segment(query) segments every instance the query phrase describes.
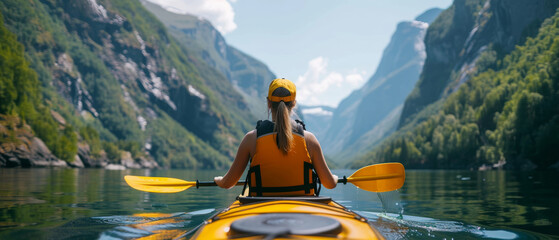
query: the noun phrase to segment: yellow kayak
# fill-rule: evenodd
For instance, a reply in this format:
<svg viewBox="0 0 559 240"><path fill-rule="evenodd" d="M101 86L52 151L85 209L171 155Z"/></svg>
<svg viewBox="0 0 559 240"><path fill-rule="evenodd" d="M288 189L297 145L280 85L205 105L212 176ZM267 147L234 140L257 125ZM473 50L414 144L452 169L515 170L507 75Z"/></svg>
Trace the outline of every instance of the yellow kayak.
<svg viewBox="0 0 559 240"><path fill-rule="evenodd" d="M188 231L178 231L171 233L160 231L141 240L169 238L181 239L195 232L191 239L338 239L384 239L376 229L363 217L326 197L248 197L244 194L228 207L202 223L199 228ZM392 191L402 187L405 180L405 171L403 165L399 163L383 163L364 167L354 172L350 177L339 179L337 183L350 183L363 190L375 192L381 192ZM202 187L217 186L215 182L186 181L181 179L160 177L136 176L124 176L125 180L131 187L141 191L160 193L174 193L183 191L192 187ZM236 185L242 185L245 183L240 181Z"/></svg>
<svg viewBox="0 0 559 240"><path fill-rule="evenodd" d="M384 239L376 229L369 223L367 219L337 203L328 197L240 197L228 207L207 220L202 225L194 234L191 239Z"/></svg>

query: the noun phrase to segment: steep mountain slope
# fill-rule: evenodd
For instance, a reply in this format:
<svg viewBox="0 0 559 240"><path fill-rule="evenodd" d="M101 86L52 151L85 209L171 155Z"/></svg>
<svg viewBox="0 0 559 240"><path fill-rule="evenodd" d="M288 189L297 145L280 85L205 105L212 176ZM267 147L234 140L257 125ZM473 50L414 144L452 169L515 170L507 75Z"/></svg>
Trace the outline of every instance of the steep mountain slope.
<svg viewBox="0 0 559 240"><path fill-rule="evenodd" d="M155 158L160 165L166 167L191 167L218 168L227 166L243 133L251 127L252 116L243 98L222 74L180 46L167 32L166 28L137 1L104 1L86 0L68 1L46 0L18 1L7 0L0 2L0 8L6 28L14 34L25 49L25 56L41 83L40 91L46 106L52 108L58 122L78 135L78 141L93 146L104 145L96 151L118 154L118 148L132 152L137 162L142 156ZM39 129L33 128L40 138Z"/></svg>
<svg viewBox="0 0 559 240"><path fill-rule="evenodd" d="M328 128L332 118L333 113L336 109L328 106L308 106L298 105L298 109L300 113L300 115L304 116L304 121L307 130L312 132L318 139L322 139Z"/></svg>
<svg viewBox="0 0 559 240"><path fill-rule="evenodd" d="M417 125L407 125L408 131L400 131L376 149L356 162L352 166L356 167L376 162L387 162L398 161L403 163L409 168L449 168L482 169L499 167L527 169L536 168L545 169L553 165L557 166L559 161L556 149L559 143L559 12L554 3L546 7L554 7L557 12L554 16L544 21L535 38L530 38L505 57L499 58L497 54L490 52L482 53L472 67L475 71L471 74L470 79L464 83L446 99L438 101L433 115ZM511 8L525 5L510 4L504 7L505 12L515 12ZM510 23L523 20L511 19ZM500 2L493 0L491 4ZM469 41L479 41L474 38Z"/></svg>
<svg viewBox="0 0 559 240"><path fill-rule="evenodd" d="M399 124L399 128L414 120L413 116L429 105L455 91L462 84L467 81L475 70L474 66L484 52L489 52L497 58L501 58L514 49L515 45L522 43L529 36L533 36L544 19L554 14L559 2L554 0L518 0L514 1L500 0L456 0L450 8L444 11L441 15L431 26L427 32L425 38L427 57L422 72L421 77L413 91L406 99Z"/></svg>
<svg viewBox="0 0 559 240"><path fill-rule="evenodd" d="M22 165L27 167L40 165L45 166L54 166L67 165L64 161L59 160L56 156L66 160L70 160L77 153L76 136L70 127L59 127L54 118L49 114L51 110L42 103L43 98L40 94L40 83L35 72L29 66L29 62L25 59L23 47L17 40L15 35L5 27L0 13L0 146L0 165L9 167ZM41 161L30 161L36 158L41 158ZM38 138L34 136L33 129L38 134ZM54 156L48 148L52 149Z"/></svg>
<svg viewBox="0 0 559 240"><path fill-rule="evenodd" d="M334 159L346 159L360 152L363 148L376 143L394 129L393 118L399 116L399 107L412 89L419 76L425 57L423 39L428 23L416 20L399 23L393 35L389 44L385 49L380 63L375 73L361 89L355 91L348 97L342 101L334 112L329 128L321 141L327 154L335 155ZM421 15L416 19L430 20L442 10L432 9Z"/></svg>
<svg viewBox="0 0 559 240"><path fill-rule="evenodd" d="M228 79L233 85L237 91L241 93L248 104L251 111L258 119L265 119L267 116L265 99L267 91L268 84L276 77L265 64L244 53L233 47L228 45L223 36L207 21L195 16L184 14L177 14L167 11L158 5L145 0L141 3L166 25L171 33L178 41L183 46L193 53L207 64L216 69Z"/></svg>

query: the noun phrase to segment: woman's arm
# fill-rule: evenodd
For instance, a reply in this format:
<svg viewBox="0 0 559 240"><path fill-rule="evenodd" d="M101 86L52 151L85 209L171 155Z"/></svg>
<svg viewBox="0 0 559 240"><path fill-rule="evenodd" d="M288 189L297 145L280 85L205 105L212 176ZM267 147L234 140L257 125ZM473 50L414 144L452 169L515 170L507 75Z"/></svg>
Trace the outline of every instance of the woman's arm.
<svg viewBox="0 0 559 240"><path fill-rule="evenodd" d="M242 175L250 158L254 152L256 141L256 134L255 130L254 130L247 133L241 142L238 149L235 159L227 173L222 177L215 177L214 180L219 187L228 189L233 187L238 182Z"/></svg>
<svg viewBox="0 0 559 240"><path fill-rule="evenodd" d="M307 149L309 152L312 162L313 166L319 177L321 182L326 188L331 189L336 187L338 178L337 176L332 174L326 163L321 147L317 139L312 133L305 131L304 135L307 145Z"/></svg>

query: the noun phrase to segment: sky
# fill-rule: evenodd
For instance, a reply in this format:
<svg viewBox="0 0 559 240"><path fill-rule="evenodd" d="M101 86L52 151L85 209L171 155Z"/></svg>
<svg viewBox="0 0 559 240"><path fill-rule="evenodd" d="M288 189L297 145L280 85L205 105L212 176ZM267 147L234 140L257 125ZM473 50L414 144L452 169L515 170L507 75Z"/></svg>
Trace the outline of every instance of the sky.
<svg viewBox="0 0 559 240"><path fill-rule="evenodd" d="M425 11L434 7L447 9L453 0L279 0L149 0L175 12L193 14L209 20L224 36L228 44L265 63L278 78L291 79L297 85L297 100L299 104L310 106L323 105L335 107L354 90L359 88L371 77L380 61L384 49L387 45L399 22L412 20Z"/></svg>

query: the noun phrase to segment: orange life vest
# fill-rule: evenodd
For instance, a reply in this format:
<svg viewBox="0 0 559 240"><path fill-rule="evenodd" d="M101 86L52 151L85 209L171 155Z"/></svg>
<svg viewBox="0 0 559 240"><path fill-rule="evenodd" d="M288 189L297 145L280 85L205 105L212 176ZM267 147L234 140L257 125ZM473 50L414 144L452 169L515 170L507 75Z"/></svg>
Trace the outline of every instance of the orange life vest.
<svg viewBox="0 0 559 240"><path fill-rule="evenodd" d="M258 121L256 129L257 136L256 149L250 164L247 180L250 196L289 196L314 195L317 185L317 175L313 170L313 166L307 148L304 136L304 124L301 122L292 122L293 130L293 146L290 151L286 154L278 148L277 141L277 134L274 130L274 123L270 121L266 120L264 121Z"/></svg>

